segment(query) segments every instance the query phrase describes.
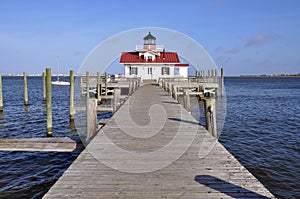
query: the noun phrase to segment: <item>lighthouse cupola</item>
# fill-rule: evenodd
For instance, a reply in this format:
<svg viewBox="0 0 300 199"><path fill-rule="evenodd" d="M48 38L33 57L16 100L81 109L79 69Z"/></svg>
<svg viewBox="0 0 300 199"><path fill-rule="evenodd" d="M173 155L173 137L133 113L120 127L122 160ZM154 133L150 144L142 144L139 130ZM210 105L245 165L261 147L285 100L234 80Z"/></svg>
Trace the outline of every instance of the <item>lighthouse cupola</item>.
<svg viewBox="0 0 300 199"><path fill-rule="evenodd" d="M150 31L148 34L148 35L143 38L144 40L144 49L150 49L148 50L152 49L150 50L156 49L156 39L151 33Z"/></svg>

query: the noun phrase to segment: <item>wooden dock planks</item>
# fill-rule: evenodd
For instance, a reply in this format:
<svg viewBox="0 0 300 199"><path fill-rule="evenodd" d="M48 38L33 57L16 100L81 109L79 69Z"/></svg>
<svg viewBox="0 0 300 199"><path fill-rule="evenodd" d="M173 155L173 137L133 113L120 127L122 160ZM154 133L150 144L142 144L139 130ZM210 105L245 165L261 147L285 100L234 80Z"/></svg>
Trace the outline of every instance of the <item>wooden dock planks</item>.
<svg viewBox="0 0 300 199"><path fill-rule="evenodd" d="M272 194L218 142L185 110L173 99L168 96L166 92L157 86L145 85L138 89L120 108L73 163L43 198L275 198ZM111 141L115 147L108 147L110 143L106 140ZM129 153L124 155L124 151Z"/></svg>
<svg viewBox="0 0 300 199"><path fill-rule="evenodd" d="M76 147L77 143L73 140L67 137L53 137L49 138L27 138L5 139L1 139L0 142L0 150L7 151L33 151L54 152L72 152Z"/></svg>

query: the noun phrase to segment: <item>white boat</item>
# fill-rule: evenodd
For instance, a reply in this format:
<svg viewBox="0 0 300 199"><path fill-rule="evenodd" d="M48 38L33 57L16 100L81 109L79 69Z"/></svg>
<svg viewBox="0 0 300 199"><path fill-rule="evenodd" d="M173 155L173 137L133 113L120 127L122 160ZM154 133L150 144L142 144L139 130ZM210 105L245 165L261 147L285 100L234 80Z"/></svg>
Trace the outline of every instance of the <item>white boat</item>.
<svg viewBox="0 0 300 199"><path fill-rule="evenodd" d="M58 81L52 81L51 83L52 85L63 86L69 86L70 84L70 82L61 81L57 80Z"/></svg>
<svg viewBox="0 0 300 199"><path fill-rule="evenodd" d="M63 81L59 81L59 60L58 63L57 62L58 66L57 80L56 81L52 81L51 83L52 85L63 86L69 86L70 84L70 82Z"/></svg>

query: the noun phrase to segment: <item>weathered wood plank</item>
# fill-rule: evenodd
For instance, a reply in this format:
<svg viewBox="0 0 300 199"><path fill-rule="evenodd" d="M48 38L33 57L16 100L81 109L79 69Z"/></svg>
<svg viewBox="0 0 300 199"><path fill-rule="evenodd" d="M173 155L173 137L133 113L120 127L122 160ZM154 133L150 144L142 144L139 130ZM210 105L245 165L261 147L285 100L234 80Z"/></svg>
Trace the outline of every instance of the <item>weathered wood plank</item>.
<svg viewBox="0 0 300 199"><path fill-rule="evenodd" d="M275 198L272 194L215 139L184 109L164 91L157 86L146 85L140 88L126 101L100 131L64 174L48 192L43 198L164 198ZM146 168L152 169L155 165L165 162L171 157L175 160L156 170L145 172L131 173L130 169L141 171ZM147 156L170 145L177 138L181 139L171 150L143 159L143 155ZM117 146L125 151L133 152L136 156L123 156ZM117 147L107 150L108 142L103 142L104 139L108 139ZM128 168L116 169L119 167L110 167L107 162L113 165L127 165ZM179 152L183 149L185 150L182 155L177 158L172 152ZM189 147L185 148L188 142ZM139 158L144 161L139 162ZM128 169L128 172L123 172Z"/></svg>
<svg viewBox="0 0 300 199"><path fill-rule="evenodd" d="M43 151L52 152L50 151L57 152L69 152L73 151L76 147L76 142L73 140L67 137L50 137L48 138L30 138L8 139L1 139L0 142L0 150L11 151Z"/></svg>

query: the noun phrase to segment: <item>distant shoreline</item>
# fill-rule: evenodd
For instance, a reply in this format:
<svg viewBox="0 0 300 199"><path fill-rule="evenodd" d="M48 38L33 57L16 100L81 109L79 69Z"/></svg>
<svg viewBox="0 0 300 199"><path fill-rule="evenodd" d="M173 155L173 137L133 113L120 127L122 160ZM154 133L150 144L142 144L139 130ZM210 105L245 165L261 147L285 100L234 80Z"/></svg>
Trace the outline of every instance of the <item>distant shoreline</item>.
<svg viewBox="0 0 300 199"><path fill-rule="evenodd" d="M299 78L300 76L300 74L293 74L289 75L282 74L278 75L247 75L231 76L224 76L227 77L231 77L246 78Z"/></svg>
<svg viewBox="0 0 300 199"><path fill-rule="evenodd" d="M269 75L240 75L232 76L228 75L227 77L225 74L225 78L300 78L300 73L298 74L287 74ZM23 77L23 74L2 74L3 77ZM27 74L27 77L40 77L43 75L41 74ZM69 74L59 74L60 77L69 77ZM74 76L84 76L86 75L80 74L74 74ZM58 75L56 74L52 74L52 77L56 77ZM90 76L94 76L92 73Z"/></svg>

